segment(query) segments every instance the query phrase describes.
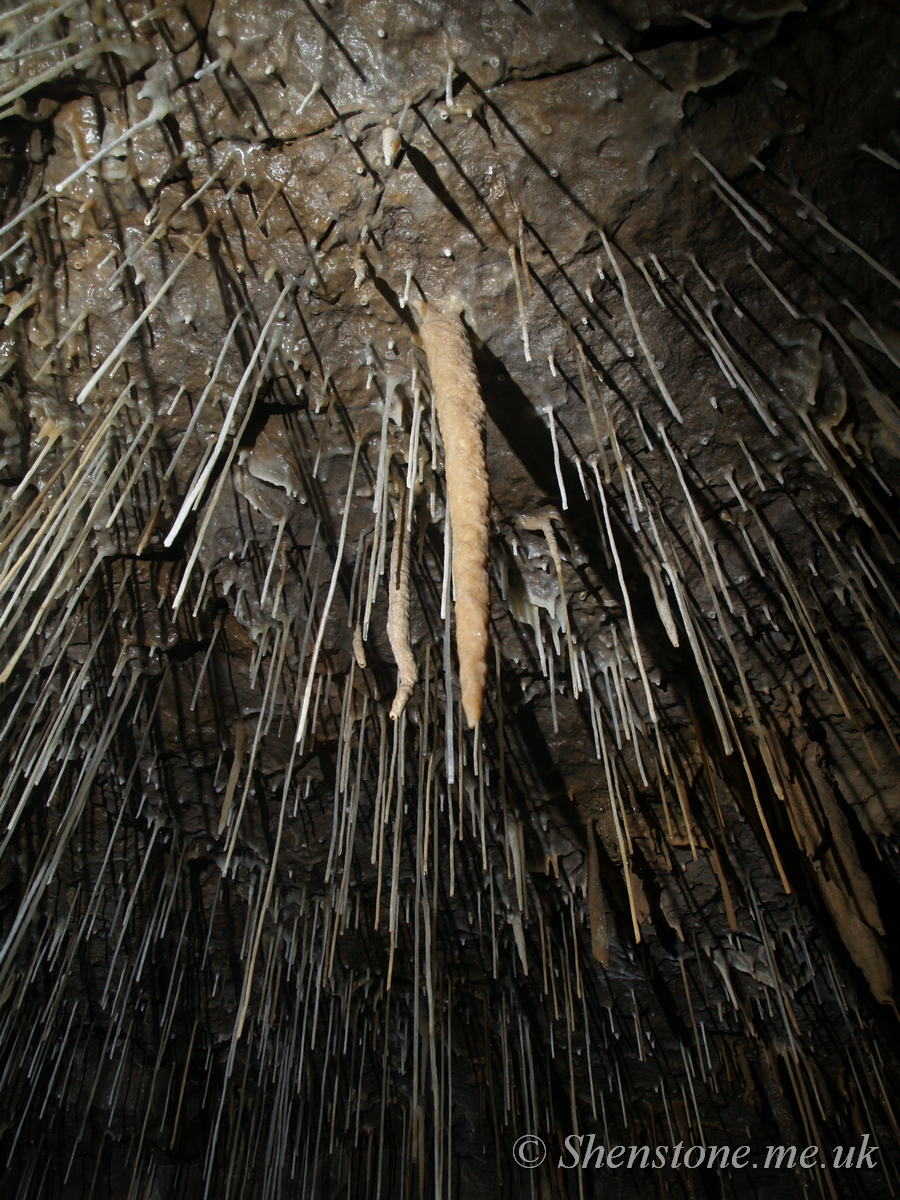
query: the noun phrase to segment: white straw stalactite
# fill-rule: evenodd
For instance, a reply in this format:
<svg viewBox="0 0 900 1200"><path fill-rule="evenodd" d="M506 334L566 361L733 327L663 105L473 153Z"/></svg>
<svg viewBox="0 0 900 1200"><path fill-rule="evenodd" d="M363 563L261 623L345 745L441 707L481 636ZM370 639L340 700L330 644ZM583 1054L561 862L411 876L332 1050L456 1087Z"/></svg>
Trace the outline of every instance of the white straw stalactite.
<svg viewBox="0 0 900 1200"><path fill-rule="evenodd" d="M887 3L644 5L636 23L566 5L457 0L442 20L360 0L290 4L9 0L0 19L0 1196L14 1200L251 1200L593 1195L598 1170L633 1157L613 1183L631 1200L664 1150L659 1194L726 1193L731 1200L806 1190L876 1200L895 1194L900 1133L900 1026L895 1023L900 743L900 341L894 60L900 60L900 26ZM520 1139L541 1136L549 1158L535 1167Z"/></svg>

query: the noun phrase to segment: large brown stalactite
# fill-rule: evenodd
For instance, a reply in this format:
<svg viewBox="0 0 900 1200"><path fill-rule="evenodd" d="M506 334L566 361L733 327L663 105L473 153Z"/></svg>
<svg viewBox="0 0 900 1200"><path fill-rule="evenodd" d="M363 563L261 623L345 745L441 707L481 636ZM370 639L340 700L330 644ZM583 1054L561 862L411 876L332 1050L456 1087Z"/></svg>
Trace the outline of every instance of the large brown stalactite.
<svg viewBox="0 0 900 1200"><path fill-rule="evenodd" d="M27 0L0 13L0 1196L18 1200L541 1197L889 1197L900 1189L898 951L900 431L899 18L887 2L682 0L369 0ZM480 614L470 655L460 613L472 598L446 529L452 507L477 513L468 542L481 613L486 554L490 585L487 656ZM440 391L471 397L471 461L455 462ZM458 370L429 345L428 312L448 312ZM575 1169L578 1146L605 1154Z"/></svg>

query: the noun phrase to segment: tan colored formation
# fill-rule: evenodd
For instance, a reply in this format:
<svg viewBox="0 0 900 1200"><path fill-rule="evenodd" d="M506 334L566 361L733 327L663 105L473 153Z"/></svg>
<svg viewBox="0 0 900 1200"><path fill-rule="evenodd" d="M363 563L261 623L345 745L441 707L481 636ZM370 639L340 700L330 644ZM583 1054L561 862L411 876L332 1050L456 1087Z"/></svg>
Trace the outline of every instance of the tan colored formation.
<svg viewBox="0 0 900 1200"><path fill-rule="evenodd" d="M418 668L411 648L409 611L410 601L410 529L405 517L405 505L401 505L396 523L391 555L387 631L389 641L399 672L397 689L390 712L391 719L396 720L400 717L418 681Z"/></svg>
<svg viewBox="0 0 900 1200"><path fill-rule="evenodd" d="M599 858L595 837L594 824L590 819L586 826L587 890L592 952L595 959L605 967L609 966L609 942L604 899L600 875Z"/></svg>
<svg viewBox="0 0 900 1200"><path fill-rule="evenodd" d="M448 315L428 306L424 311L421 331L433 389L435 406L444 448L449 513L452 535L452 565L455 594L456 637L463 710L470 728L481 719L487 676L488 625L490 613L489 561L489 485L483 438L485 411L465 327L458 315Z"/></svg>

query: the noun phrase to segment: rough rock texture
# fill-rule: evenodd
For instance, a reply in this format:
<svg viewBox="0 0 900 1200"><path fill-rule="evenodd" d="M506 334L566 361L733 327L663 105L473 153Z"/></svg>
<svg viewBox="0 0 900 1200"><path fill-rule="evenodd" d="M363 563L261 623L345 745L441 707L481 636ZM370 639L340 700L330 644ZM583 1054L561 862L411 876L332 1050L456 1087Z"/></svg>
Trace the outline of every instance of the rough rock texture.
<svg viewBox="0 0 900 1200"><path fill-rule="evenodd" d="M699 0L689 12L674 0L538 0L44 3L32 0L0 15L0 1195L14 1197L373 1197L890 1196L899 1188L897 1007L900 646L898 642L900 299L898 15L880 0ZM461 717L443 455L417 313L451 295L462 305L487 416L491 597L487 696L476 739ZM609 1145L751 1146L747 1168L565 1169L568 1133ZM398 679L387 631L391 553L409 521L409 637L418 680L402 716L388 718ZM765 1161L768 1145L819 1146L815 1168ZM836 1167L833 1152L869 1136L877 1167ZM513 1154L525 1134L545 1139L548 1158L530 1171Z"/></svg>

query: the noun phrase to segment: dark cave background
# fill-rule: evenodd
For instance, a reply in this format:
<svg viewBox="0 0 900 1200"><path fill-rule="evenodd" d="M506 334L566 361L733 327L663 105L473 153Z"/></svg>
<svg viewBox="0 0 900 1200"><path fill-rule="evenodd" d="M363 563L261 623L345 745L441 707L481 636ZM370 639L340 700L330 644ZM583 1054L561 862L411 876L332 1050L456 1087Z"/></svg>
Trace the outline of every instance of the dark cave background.
<svg viewBox="0 0 900 1200"><path fill-rule="evenodd" d="M898 704L897 497L900 438L898 17L886 2L611 2L101 2L70 1L0 11L0 754L0 1192L19 1198L354 1197L885 1197L897 1191ZM414 302L462 307L487 413L485 444L491 487L491 642L485 715L474 733L461 723L447 560L443 455ZM568 1170L556 1166L570 1132L610 1145L752 1146L746 1170ZM410 513L411 638L420 680L400 721L387 718L398 675L387 633L392 548ZM828 1169L763 1166L768 1145L818 1146ZM877 1168L834 1168L833 1155L870 1137ZM524 1134L545 1139L547 1160L526 1171L512 1152Z"/></svg>

